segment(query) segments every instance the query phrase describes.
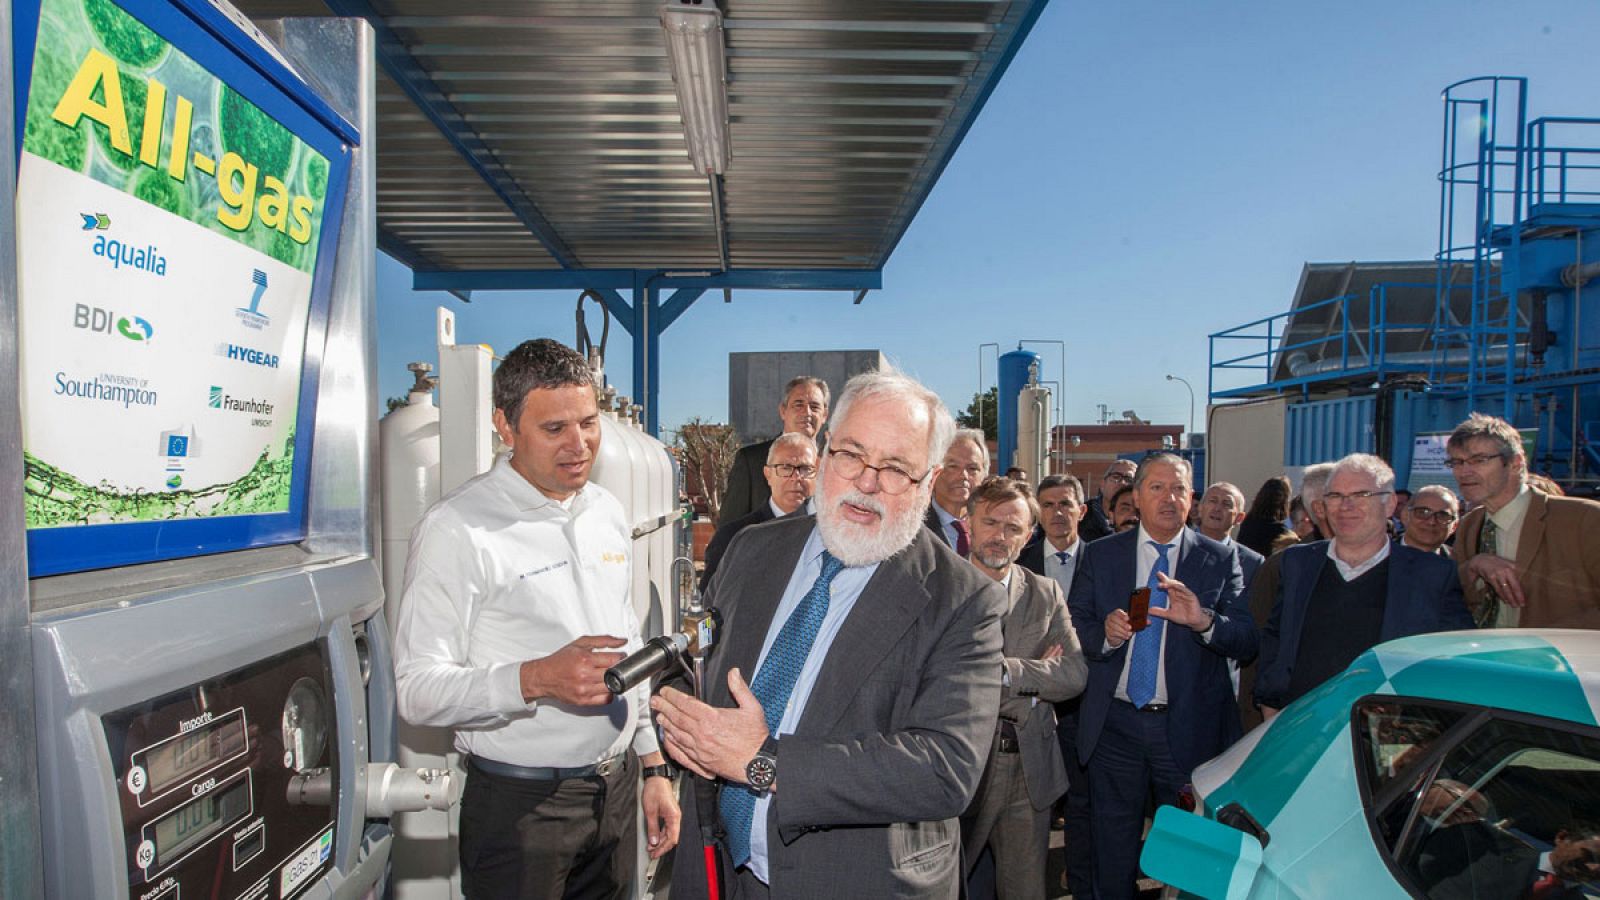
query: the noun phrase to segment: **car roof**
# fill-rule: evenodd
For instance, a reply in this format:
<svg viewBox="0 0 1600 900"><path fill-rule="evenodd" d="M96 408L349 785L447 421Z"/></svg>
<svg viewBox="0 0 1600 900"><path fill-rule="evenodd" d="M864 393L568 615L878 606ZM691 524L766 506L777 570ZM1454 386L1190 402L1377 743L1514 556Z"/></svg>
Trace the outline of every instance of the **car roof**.
<svg viewBox="0 0 1600 900"><path fill-rule="evenodd" d="M1349 703L1370 692L1422 697L1514 710L1592 725L1596 724L1600 698L1600 632L1585 630L1539 629L1515 630L1500 629L1419 635L1382 644L1360 657L1349 669L1376 668L1384 679L1375 692L1367 679L1335 679Z"/></svg>

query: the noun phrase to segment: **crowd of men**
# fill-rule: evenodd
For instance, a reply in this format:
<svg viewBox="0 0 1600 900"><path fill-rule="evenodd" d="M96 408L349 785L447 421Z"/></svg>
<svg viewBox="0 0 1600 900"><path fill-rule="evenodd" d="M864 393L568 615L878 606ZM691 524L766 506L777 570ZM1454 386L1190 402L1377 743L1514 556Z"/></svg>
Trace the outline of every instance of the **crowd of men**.
<svg viewBox="0 0 1600 900"><path fill-rule="evenodd" d="M671 867L674 898L1044 896L1050 820L1063 819L1067 886L1074 897L1125 898L1136 894L1141 831L1153 805L1174 803L1195 767L1386 639L1472 627L1600 627L1600 504L1532 490L1520 436L1507 422L1474 413L1448 439L1448 459L1462 496L1435 485L1403 493L1383 460L1362 453L1304 470L1297 493L1283 477L1267 481L1249 504L1238 486L1217 482L1196 497L1189 461L1167 452L1109 464L1091 496L1072 475L994 477L983 432L959 429L935 393L894 370L856 375L835 401L820 378L791 380L779 405L784 434L740 450L706 562L704 600L722 612L722 631L697 690L683 684L612 695L601 673L641 646L629 588L631 540L617 501L588 478L601 433L590 373L581 356L550 340L521 345L494 374L495 424L513 454L439 502L414 532L395 646L398 707L414 723L452 727L469 767L460 825L463 885L468 897L623 898L635 876L635 813L642 805L650 857L663 857L684 839Z"/></svg>

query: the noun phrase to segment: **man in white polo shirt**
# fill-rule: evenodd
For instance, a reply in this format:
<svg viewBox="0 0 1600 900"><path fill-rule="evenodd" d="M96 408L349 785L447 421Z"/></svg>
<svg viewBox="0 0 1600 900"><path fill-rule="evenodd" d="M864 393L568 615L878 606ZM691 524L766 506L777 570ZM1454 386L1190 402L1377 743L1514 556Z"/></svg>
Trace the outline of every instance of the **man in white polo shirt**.
<svg viewBox="0 0 1600 900"><path fill-rule="evenodd" d="M396 635L396 687L400 714L415 725L455 727L455 747L470 758L459 827L463 890L468 898L621 898L630 896L636 858L635 809L642 800L651 857L659 857L676 845L679 816L670 775L650 723L647 685L615 697L603 685L603 672L642 644L631 600L630 535L618 500L588 479L600 440L599 416L591 374L580 354L552 340L525 341L508 355L494 376L494 425L513 454L437 502L413 532Z"/></svg>

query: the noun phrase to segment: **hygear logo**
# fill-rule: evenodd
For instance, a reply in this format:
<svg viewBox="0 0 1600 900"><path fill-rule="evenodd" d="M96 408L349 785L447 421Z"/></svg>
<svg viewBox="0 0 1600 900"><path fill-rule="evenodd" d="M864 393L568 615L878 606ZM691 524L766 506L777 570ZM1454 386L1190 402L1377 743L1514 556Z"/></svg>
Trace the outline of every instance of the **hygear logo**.
<svg viewBox="0 0 1600 900"><path fill-rule="evenodd" d="M235 314L244 326L253 330L264 330L270 323L270 317L260 311L260 306L268 288L268 277L264 271L255 268L252 272L251 282L253 286L251 292L248 306L236 308Z"/></svg>
<svg viewBox="0 0 1600 900"><path fill-rule="evenodd" d="M73 324L75 328L120 337L133 342L146 343L153 339L154 331L153 325L145 318L138 316L119 316L115 311L79 303L74 305Z"/></svg>

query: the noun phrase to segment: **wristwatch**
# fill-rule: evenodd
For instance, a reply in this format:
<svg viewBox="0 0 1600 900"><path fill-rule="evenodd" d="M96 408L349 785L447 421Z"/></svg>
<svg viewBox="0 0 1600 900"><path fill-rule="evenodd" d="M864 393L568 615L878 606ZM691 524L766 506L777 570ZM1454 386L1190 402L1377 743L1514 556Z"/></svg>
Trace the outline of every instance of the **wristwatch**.
<svg viewBox="0 0 1600 900"><path fill-rule="evenodd" d="M777 740L770 735L763 743L755 755L747 764L745 772L748 786L758 794L765 794L771 790L776 778L777 752Z"/></svg>
<svg viewBox="0 0 1600 900"><path fill-rule="evenodd" d="M660 777L672 780L677 775L677 769L669 763L664 763L659 765L647 766L642 769L642 775L644 778L655 777Z"/></svg>

